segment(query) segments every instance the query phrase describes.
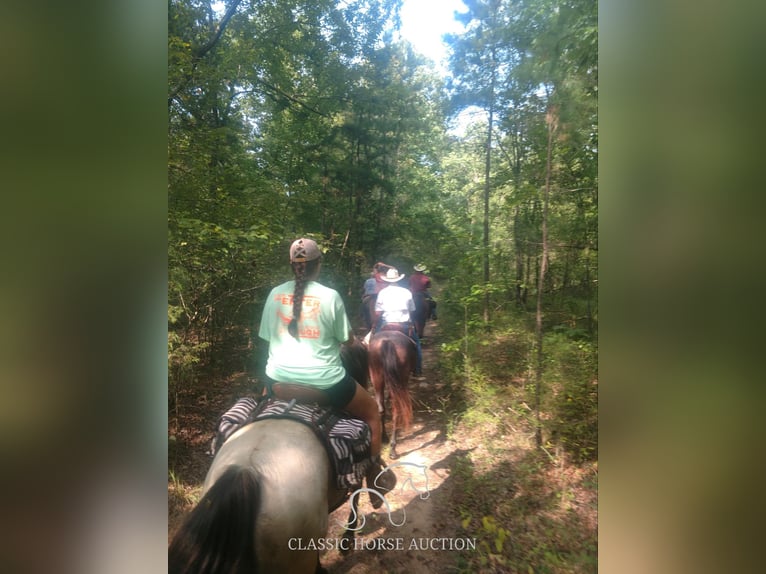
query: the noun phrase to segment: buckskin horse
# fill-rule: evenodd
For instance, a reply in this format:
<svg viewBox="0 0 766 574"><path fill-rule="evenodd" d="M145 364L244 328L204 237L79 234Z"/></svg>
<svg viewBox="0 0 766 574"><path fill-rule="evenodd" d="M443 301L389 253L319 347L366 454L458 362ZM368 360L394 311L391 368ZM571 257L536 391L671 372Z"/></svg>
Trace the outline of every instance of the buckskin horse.
<svg viewBox="0 0 766 574"><path fill-rule="evenodd" d="M390 459L398 458L396 447L397 430L408 427L412 418L412 402L409 390L409 378L416 365L417 351L415 342L402 332L381 330L371 337L368 348L369 373L383 425L383 440L387 442L388 438L385 428L385 402L384 392L387 387L391 403L392 417L392 431L390 439Z"/></svg>
<svg viewBox="0 0 766 574"><path fill-rule="evenodd" d="M346 501L347 491L336 488L326 450L312 430L300 422L280 418L253 422L236 432L219 450L206 477L201 500L191 512L174 537L168 549L169 574L224 574L266 572L309 574L326 572L320 565L317 546L307 549L306 544L323 540L327 532L328 514Z"/></svg>
<svg viewBox="0 0 766 574"><path fill-rule="evenodd" d="M256 573L303 574L326 573L319 563L319 543L325 540L329 514L347 500L349 491L337 487L331 462L326 449L312 429L302 423L288 419L267 419L251 423L234 432L217 452L205 479L202 498L177 531L168 548L169 574L251 574ZM353 358L364 362L366 354L358 343L346 351L344 362ZM353 529L346 529L340 549L344 554L352 547ZM349 524L357 514L358 497L353 497ZM361 364L349 365L349 372L357 371Z"/></svg>

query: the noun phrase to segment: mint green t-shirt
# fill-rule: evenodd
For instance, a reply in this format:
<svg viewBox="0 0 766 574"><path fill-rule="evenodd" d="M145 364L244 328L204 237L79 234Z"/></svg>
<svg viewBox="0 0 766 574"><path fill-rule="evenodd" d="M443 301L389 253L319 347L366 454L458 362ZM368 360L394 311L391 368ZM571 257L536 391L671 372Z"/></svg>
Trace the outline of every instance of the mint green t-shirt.
<svg viewBox="0 0 766 574"><path fill-rule="evenodd" d="M351 328L342 299L336 291L315 281L308 282L305 287L301 316L298 323L298 340L286 331L292 317L294 281L289 281L272 289L265 304L259 330L259 337L269 342L269 354L265 373L275 381L299 383L321 388L328 388L341 381L346 374L340 356L340 344L348 340Z"/></svg>

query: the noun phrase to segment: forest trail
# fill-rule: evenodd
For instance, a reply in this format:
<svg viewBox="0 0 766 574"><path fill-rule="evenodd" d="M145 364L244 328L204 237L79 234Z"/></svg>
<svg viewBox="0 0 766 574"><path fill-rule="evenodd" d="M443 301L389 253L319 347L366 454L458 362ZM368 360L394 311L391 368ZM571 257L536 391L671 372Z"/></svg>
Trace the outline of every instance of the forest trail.
<svg viewBox="0 0 766 574"><path fill-rule="evenodd" d="M437 377L438 346L440 338L438 322L429 322L426 328L426 338L422 347L424 381L409 380L413 401L413 424L404 433L400 432L397 447L400 456L395 462L387 456L389 450L384 446L383 457L386 464L407 463L395 469L398 480L396 488L386 496L391 508L390 515L384 506L377 510L372 509L367 494L363 494L359 507L361 529L357 533L352 551L344 557L337 548L325 551L321 558L322 564L331 574L400 573L427 574L436 572L444 573L457 571L458 554L452 551L466 543L465 538L456 538L457 523L451 512L452 489L451 470L458 448L447 436L446 419L440 408L440 399L446 385ZM331 514L327 537L332 540L341 539L349 511L347 503Z"/></svg>
<svg viewBox="0 0 766 574"><path fill-rule="evenodd" d="M458 525L453 513L451 469L460 450L447 436L447 415L444 411L446 385L438 376L440 334L438 321L430 321L426 327L426 336L422 348L424 381L409 380L413 401L413 421L409 429L399 432L398 450L400 457L395 461L388 458L388 446L384 444L383 457L387 464L397 463L397 487L385 497L391 508L390 516L384 506L377 510L372 509L367 494L361 494L359 526L364 525L357 533L354 549L344 557L337 548L321 553L322 564L331 574L354 573L396 574L405 572L416 574L457 572L458 553L450 551L450 544L465 544L465 538L455 538ZM177 440L173 440L169 446L169 468L187 484L201 485L211 460L204 452L208 446L215 418L250 388L246 375L241 374L200 394L195 401L196 408L189 408ZM199 495L200 487L185 486L187 501L177 500L178 484L169 503L169 539L173 535L183 517L191 508L194 497ZM340 540L351 507L346 503L329 516L327 539ZM389 413L387 428L391 429Z"/></svg>

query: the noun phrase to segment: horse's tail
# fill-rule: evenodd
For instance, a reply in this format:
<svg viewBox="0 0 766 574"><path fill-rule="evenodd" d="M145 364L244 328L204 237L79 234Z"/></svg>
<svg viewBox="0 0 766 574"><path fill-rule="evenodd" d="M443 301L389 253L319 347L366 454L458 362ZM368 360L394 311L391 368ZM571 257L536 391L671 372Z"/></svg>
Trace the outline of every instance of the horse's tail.
<svg viewBox="0 0 766 574"><path fill-rule="evenodd" d="M389 389L389 393L392 406L392 414L397 418L396 427L407 428L412 420L412 402L408 386L409 372L411 368L410 361L403 365L398 362L396 346L391 340L382 340L380 350L382 362L384 380Z"/></svg>
<svg viewBox="0 0 766 574"><path fill-rule="evenodd" d="M174 537L168 549L168 574L211 574L215 573L240 574L256 574L258 570L255 554L255 522L260 502L260 488L252 470L232 465L213 485L186 519Z"/></svg>

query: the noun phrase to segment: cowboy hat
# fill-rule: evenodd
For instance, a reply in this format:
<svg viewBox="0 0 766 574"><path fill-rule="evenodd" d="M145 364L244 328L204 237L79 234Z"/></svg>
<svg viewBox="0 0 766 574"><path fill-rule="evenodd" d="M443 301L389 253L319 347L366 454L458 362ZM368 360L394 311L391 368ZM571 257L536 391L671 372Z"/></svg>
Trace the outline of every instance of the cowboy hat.
<svg viewBox="0 0 766 574"><path fill-rule="evenodd" d="M395 283L399 281L405 277L405 273L400 275L397 269L392 267L387 270L385 275L380 278L385 281L391 283Z"/></svg>
<svg viewBox="0 0 766 574"><path fill-rule="evenodd" d="M421 264L417 264L413 267L414 271L419 272L425 272L427 268L425 264L419 263Z"/></svg>

